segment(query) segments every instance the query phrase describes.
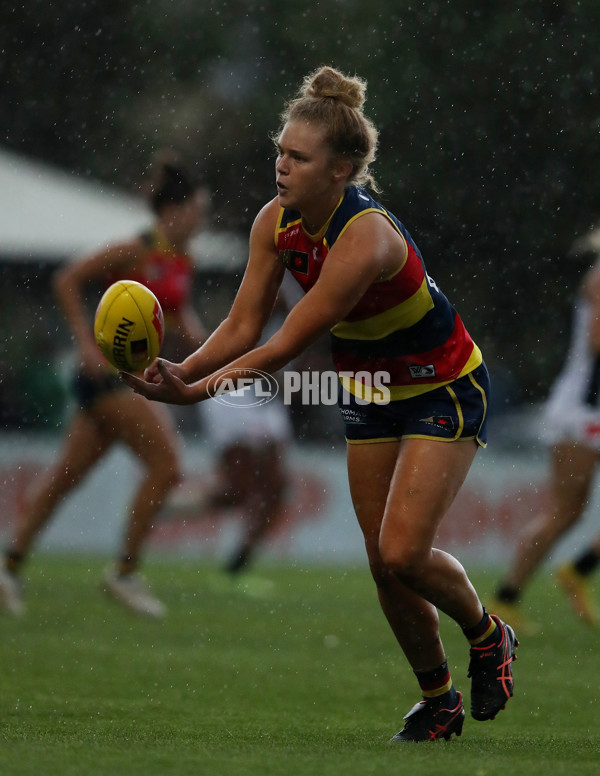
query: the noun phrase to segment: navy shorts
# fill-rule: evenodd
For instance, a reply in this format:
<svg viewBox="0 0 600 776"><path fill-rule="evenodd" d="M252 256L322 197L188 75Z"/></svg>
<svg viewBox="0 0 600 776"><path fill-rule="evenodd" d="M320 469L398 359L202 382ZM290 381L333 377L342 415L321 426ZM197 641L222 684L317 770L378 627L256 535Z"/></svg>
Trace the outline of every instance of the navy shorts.
<svg viewBox="0 0 600 776"><path fill-rule="evenodd" d="M78 371L74 376L72 382L72 391L79 408L84 411L90 409L95 402L103 396L113 392L126 389L127 387L120 378L118 374L110 372L104 373L97 377L91 377L82 371Z"/></svg>
<svg viewBox="0 0 600 776"><path fill-rule="evenodd" d="M414 438L433 439L443 441L474 440L484 448L487 442L487 409L490 385L487 367L483 364L472 372L446 385L409 399L391 401L387 404L359 404L354 396L340 387L338 404L345 426L346 439L351 443L367 443Z"/></svg>

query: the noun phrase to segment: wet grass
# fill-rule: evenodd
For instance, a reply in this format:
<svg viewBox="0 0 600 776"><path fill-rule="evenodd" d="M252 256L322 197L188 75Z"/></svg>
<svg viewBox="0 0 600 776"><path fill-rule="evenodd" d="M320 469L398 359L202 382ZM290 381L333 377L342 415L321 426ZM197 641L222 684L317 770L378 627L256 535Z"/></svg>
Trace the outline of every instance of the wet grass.
<svg viewBox="0 0 600 776"><path fill-rule="evenodd" d="M382 617L366 568L265 566L258 571L275 585L268 596L260 586L255 597L218 581L214 569L185 562L148 562L147 573L154 589L170 607L164 623L134 619L97 592L104 560L38 556L27 570L28 612L20 621L0 617L0 773L4 776L59 776L206 774L210 776L348 776L368 774L465 775L598 774L600 750L597 722L598 684L596 672L600 650L598 640L573 617L548 576L539 577L529 597L533 617L544 625L539 637L522 640L515 669L516 696L494 722L478 723L467 717L462 737L448 742L391 747L386 744L417 697L415 682ZM456 625L444 619L442 631L456 685L469 696L467 647ZM484 595L492 589L496 575L476 573L472 577Z"/></svg>

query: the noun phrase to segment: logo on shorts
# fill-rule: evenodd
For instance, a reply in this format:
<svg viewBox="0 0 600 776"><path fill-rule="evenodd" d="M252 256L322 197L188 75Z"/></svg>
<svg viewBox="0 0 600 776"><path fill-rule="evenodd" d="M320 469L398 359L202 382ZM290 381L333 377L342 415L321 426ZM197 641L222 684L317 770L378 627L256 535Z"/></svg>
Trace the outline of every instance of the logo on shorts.
<svg viewBox="0 0 600 776"><path fill-rule="evenodd" d="M431 416L429 417L420 419L420 422L429 424L434 426L441 430L454 431L454 419L450 416Z"/></svg>
<svg viewBox="0 0 600 776"><path fill-rule="evenodd" d="M359 424L364 424L366 421L366 415L354 409L348 408L349 407L340 406L340 410L342 418L345 423L354 425Z"/></svg>
<svg viewBox="0 0 600 776"><path fill-rule="evenodd" d="M434 365L410 365L409 368L410 374L413 379L420 379L434 377L436 373Z"/></svg>

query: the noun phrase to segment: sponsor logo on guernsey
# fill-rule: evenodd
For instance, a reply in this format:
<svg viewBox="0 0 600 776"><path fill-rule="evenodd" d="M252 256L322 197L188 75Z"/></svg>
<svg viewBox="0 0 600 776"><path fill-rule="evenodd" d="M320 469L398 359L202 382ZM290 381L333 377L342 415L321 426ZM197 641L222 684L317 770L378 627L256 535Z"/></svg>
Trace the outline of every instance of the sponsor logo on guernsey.
<svg viewBox="0 0 600 776"><path fill-rule="evenodd" d="M434 365L410 365L409 368L410 374L413 379L420 379L434 377L436 373Z"/></svg>

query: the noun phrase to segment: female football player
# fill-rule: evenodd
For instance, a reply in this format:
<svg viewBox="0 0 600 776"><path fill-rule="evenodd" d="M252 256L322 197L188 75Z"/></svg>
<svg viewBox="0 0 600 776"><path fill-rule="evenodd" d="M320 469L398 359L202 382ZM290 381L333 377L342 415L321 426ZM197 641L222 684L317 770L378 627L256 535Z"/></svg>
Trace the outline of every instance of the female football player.
<svg viewBox="0 0 600 776"><path fill-rule="evenodd" d="M439 632L438 608L458 623L470 644L471 713L478 720L492 719L514 693L511 666L517 644L512 628L487 612L458 560L433 546L436 530L465 478L478 448L486 444L487 371L480 352L446 297L427 274L419 250L401 222L365 190L367 185L376 190L368 167L375 157L378 132L363 112L365 82L326 66L306 77L298 96L287 104L275 138L277 195L260 210L251 229L249 263L230 313L203 346L178 365L160 360L147 369L145 378L122 376L137 392L151 399L182 404L205 400L218 385L250 370L273 372L283 367L323 334L330 332L333 360L340 377L340 409L346 424L348 473L351 493L382 609L417 678L423 697L406 716L403 729L393 737L396 742L432 740L461 733L465 714L461 694L453 686ZM306 292L268 342L256 347L287 269Z"/></svg>
<svg viewBox="0 0 600 776"><path fill-rule="evenodd" d="M76 409L65 431L62 449L51 469L33 483L17 522L16 531L0 572L0 602L7 611L17 614L23 610L23 596L20 573L36 537L50 519L56 507L83 479L117 442L125 444L141 462L145 473L133 497L118 559L106 573L102 583L106 592L128 608L139 614L160 617L165 613L165 606L150 593L137 570L143 546L153 528L153 521L166 495L180 479L180 461L174 422L166 408L147 402L124 386L117 373L102 357L96 343L84 295L86 288L94 281L106 286L120 279L136 280L148 286L158 298L165 315L165 327L185 338L188 347L196 347L205 337L204 329L189 304L194 269L188 253L188 242L206 219L207 193L193 183L189 175L176 161L163 153L156 161L149 197L155 220L150 230L128 241L112 245L88 257L68 263L55 276L54 289L77 346L77 371L73 381Z"/></svg>
<svg viewBox="0 0 600 776"><path fill-rule="evenodd" d="M553 387L545 407L543 439L550 445L550 506L522 529L511 565L497 589L495 607L515 620L524 631L535 632L537 627L520 608L519 604L527 585L553 548L581 519L585 513L600 457L600 262L596 262L585 275L575 301L570 346L564 366ZM590 575L600 566L600 537L598 537L570 562L560 564L557 569L557 578L577 615L589 626L598 626L600 617L589 588Z"/></svg>

